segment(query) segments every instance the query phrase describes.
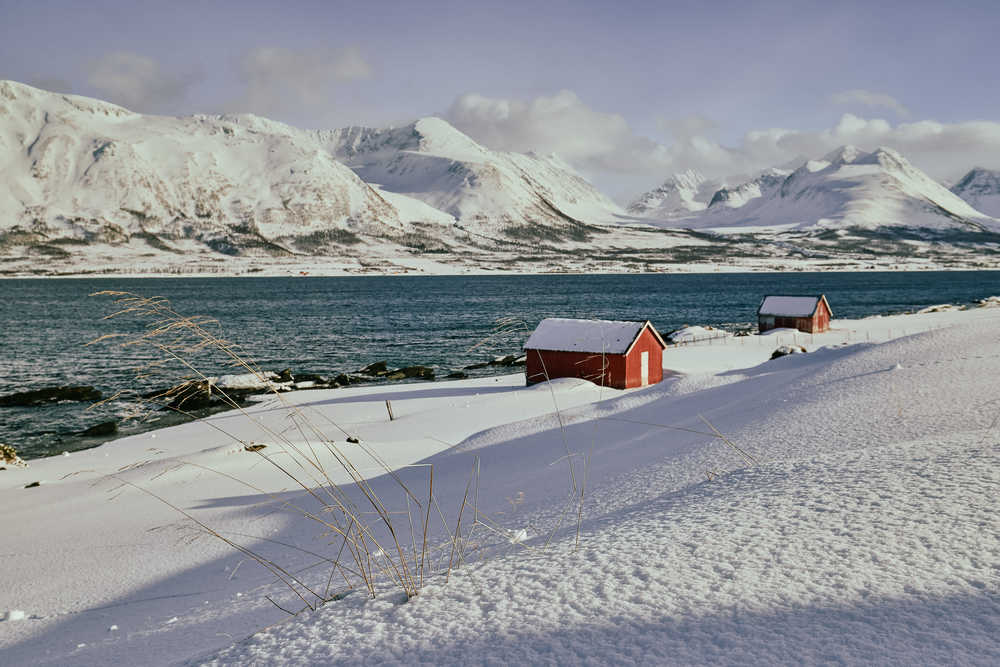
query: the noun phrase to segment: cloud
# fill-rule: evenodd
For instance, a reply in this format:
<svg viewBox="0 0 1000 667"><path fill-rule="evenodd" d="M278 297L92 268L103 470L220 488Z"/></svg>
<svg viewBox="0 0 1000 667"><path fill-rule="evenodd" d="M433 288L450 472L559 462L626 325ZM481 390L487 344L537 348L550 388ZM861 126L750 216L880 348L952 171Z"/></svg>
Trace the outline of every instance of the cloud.
<svg viewBox="0 0 1000 667"><path fill-rule="evenodd" d="M341 48L291 49L280 47L259 47L247 52L239 62L240 75L246 87L244 96L236 105L242 110L265 115L325 107L331 102L334 90L339 83L370 78L374 71L356 46Z"/></svg>
<svg viewBox="0 0 1000 667"><path fill-rule="evenodd" d="M581 101L574 92L563 90L550 95L543 95L528 101L486 97L478 94L461 95L444 116L456 127L491 148L518 152L555 153L585 173L608 172L631 172L637 169L655 169L664 167L668 162L663 154L663 147L651 140L635 134L622 115L594 110Z"/></svg>
<svg viewBox="0 0 1000 667"><path fill-rule="evenodd" d="M743 145L733 151L741 154L748 163L761 164L764 159L783 156L789 159L798 155L817 157L844 144L852 144L868 151L883 145L898 150L914 164L936 178L953 179L975 164L1000 169L1000 123L988 121L945 123L927 120L894 125L883 119L865 119L852 114L844 114L834 127L816 132L773 130L746 134Z"/></svg>
<svg viewBox="0 0 1000 667"><path fill-rule="evenodd" d="M678 118L669 118L661 117L658 121L659 128L674 137L675 141L683 141L695 136L704 136L709 134L719 127L717 123L708 117L696 113Z"/></svg>
<svg viewBox="0 0 1000 667"><path fill-rule="evenodd" d="M885 108L891 110L900 118L910 118L910 111L903 104L890 95L861 89L853 89L832 94L829 99L834 105L851 107L856 105L875 108Z"/></svg>
<svg viewBox="0 0 1000 667"><path fill-rule="evenodd" d="M89 84L100 91L102 97L135 111L154 112L165 112L173 104L182 99L191 85L200 79L200 72L190 72L179 74L170 73L154 60L133 52L118 51L107 53L91 63L88 68L87 80Z"/></svg>
<svg viewBox="0 0 1000 667"><path fill-rule="evenodd" d="M733 181L768 167L793 164L800 159L817 158L847 143L869 151L883 145L895 149L933 177L945 180L956 179L974 165L1000 169L1000 123L989 121L943 123L928 120L893 124L887 120L846 113L831 127L813 131L778 128L753 129L732 145L724 145L711 136L717 126L709 119L695 115L660 122L661 127L670 131L673 142L659 143L634 133L622 115L591 109L571 91L564 91L527 100L492 98L474 94L459 96L445 116L457 127L490 148L522 152L557 153L599 187L622 201L658 184L674 173L696 168L708 177Z"/></svg>

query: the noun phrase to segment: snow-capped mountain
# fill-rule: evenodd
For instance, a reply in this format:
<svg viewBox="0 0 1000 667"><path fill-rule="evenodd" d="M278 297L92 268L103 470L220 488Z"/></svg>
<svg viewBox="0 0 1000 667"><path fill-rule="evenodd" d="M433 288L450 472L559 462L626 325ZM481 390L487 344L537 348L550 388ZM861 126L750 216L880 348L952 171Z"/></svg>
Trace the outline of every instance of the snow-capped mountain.
<svg viewBox="0 0 1000 667"><path fill-rule="evenodd" d="M428 117L399 128L382 129L353 127L318 134L335 156L353 169L358 176L384 190L415 198L458 219L462 226L480 233L497 234L515 239L556 238L577 238L583 233L579 223L601 223L613 221L622 210L555 156L545 157L488 150L440 118Z"/></svg>
<svg viewBox="0 0 1000 667"><path fill-rule="evenodd" d="M19 233L22 240L124 243L135 237L146 239L154 248L171 250L179 240L195 240L223 253L262 252L270 254L314 249L343 233L361 232L393 235L401 230L397 209L322 148L309 133L255 116L195 116L180 118L140 115L114 105L82 97L53 94L13 82L0 82L0 228Z"/></svg>
<svg viewBox="0 0 1000 667"><path fill-rule="evenodd" d="M142 115L109 103L82 97L51 93L6 80L0 89L0 249L29 248L37 254L62 257L83 245L139 245L149 252L189 252L193 249L231 255L335 254L375 243L406 253L412 248L449 248L455 239L476 245L529 240L557 241L588 238L589 223L609 222L621 210L558 159L489 151L438 118L427 118L399 129L378 130L355 128L325 132L303 130L252 115L170 117Z"/></svg>
<svg viewBox="0 0 1000 667"><path fill-rule="evenodd" d="M971 170L965 175L951 188L952 192L978 210L985 214L1000 218L1000 171L986 169L977 167Z"/></svg>
<svg viewBox="0 0 1000 667"><path fill-rule="evenodd" d="M669 219L675 217L688 215L692 212L707 209L707 200L720 187L717 182L708 180L697 170L690 169L671 176L660 186L641 195L628 205L627 210L630 214L641 217L660 219Z"/></svg>
<svg viewBox="0 0 1000 667"><path fill-rule="evenodd" d="M810 160L790 173L781 169L771 169L742 185L717 191L706 209L683 218L659 223L663 226L694 228L753 228L781 226L803 230L855 227L869 229L900 227L941 230L999 230L1000 222L977 210L915 167L896 151L886 148L879 148L870 153L853 146L844 146L817 160Z"/></svg>
<svg viewBox="0 0 1000 667"><path fill-rule="evenodd" d="M859 242L843 245L811 230L866 227L874 238L887 226L900 230L897 240L925 242L924 229L1000 232L1000 221L970 206L958 194L989 209L996 186L984 169L969 174L950 192L888 148L865 153L849 146L793 170L775 168L725 187L693 171L675 176L624 211L556 157L492 151L438 118L425 118L402 127L382 129L355 127L326 131L303 130L253 115L167 117L144 115L98 100L46 92L18 83L0 80L0 275L43 273L250 273L462 271L649 271L672 265L753 262L775 268L788 258L833 257L851 263L870 261ZM948 262L993 262L994 248L983 235L959 234L930 249ZM783 225L797 240L699 234L702 228L736 228L749 234ZM881 256L909 256L910 246L895 244Z"/></svg>
<svg viewBox="0 0 1000 667"><path fill-rule="evenodd" d="M754 200L765 200L774 194L782 185L791 171L777 168L771 168L761 173L757 176L732 188L724 187L716 191L709 202L708 207L723 207L732 209L745 208Z"/></svg>

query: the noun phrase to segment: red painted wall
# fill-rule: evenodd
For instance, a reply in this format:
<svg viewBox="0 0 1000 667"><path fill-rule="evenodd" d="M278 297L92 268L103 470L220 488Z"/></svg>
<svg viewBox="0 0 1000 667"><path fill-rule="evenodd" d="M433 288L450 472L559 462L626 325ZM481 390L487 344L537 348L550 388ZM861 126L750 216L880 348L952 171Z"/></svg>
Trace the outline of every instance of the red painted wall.
<svg viewBox="0 0 1000 667"><path fill-rule="evenodd" d="M641 351L649 351L649 384L654 384L660 382L663 376L662 361L662 347L647 327L642 333L626 359L626 387L637 387L642 386L641 377Z"/></svg>
<svg viewBox="0 0 1000 667"><path fill-rule="evenodd" d="M772 328L794 328L807 333L820 333L829 330L829 326L831 318L831 313L824 300L820 300L816 312L811 318L807 317L802 318L790 317L774 317L774 326L772 327L765 324L763 317L759 318L759 331L763 332Z"/></svg>
<svg viewBox="0 0 1000 667"><path fill-rule="evenodd" d="M627 358L623 355L606 355L586 353L528 349L526 353L526 380L529 385L560 377L574 377L586 379L599 385L621 389L641 386L641 351L649 351L649 383L653 384L662 381L662 348L647 327L642 333Z"/></svg>

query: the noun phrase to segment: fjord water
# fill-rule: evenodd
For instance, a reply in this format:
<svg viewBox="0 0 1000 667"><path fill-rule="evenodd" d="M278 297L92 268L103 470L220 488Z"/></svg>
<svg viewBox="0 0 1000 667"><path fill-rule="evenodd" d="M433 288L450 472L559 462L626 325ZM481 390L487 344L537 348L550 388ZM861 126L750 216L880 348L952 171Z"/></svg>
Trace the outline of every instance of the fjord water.
<svg viewBox="0 0 1000 667"><path fill-rule="evenodd" d="M551 316L615 319L650 319L663 333L689 323L741 329L752 325L759 300L766 294L826 294L837 318L854 318L910 310L941 303L965 303L1000 293L1000 272L965 271L961 272L921 272L587 275L300 277L277 278L187 278L153 279L122 278L5 280L0 283L0 395L58 385L93 385L107 394L131 384L134 367L145 360L138 350L126 351L109 343L85 346L88 341L113 332L135 331L140 323L126 319L101 319L115 309L109 298L87 296L102 290L123 290L146 296L165 296L181 315L207 315L218 320L221 335L238 344L265 369L304 371L326 374L354 371L373 361L385 360L392 366L421 364L437 367L438 375L503 354L516 353L538 320ZM31 408L0 407L0 442L9 443L29 458L97 444L71 434L112 417L121 405L85 412L86 404L65 403ZM497 334L497 320L514 317L519 323ZM235 371L221 367L199 369L209 375Z"/></svg>

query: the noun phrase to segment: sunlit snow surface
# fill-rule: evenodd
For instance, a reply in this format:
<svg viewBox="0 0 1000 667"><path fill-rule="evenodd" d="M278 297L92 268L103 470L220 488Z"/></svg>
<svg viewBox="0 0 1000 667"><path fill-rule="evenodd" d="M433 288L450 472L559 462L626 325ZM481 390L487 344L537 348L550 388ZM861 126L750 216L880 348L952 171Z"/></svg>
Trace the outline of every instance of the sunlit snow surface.
<svg viewBox="0 0 1000 667"><path fill-rule="evenodd" d="M200 463L277 491L288 482L211 425L257 440L263 436L243 416L225 415L0 473L0 499L10 516L3 543L5 579L0 608L24 610L30 618L0 624L0 645L11 664L163 664L181 662L232 664L428 663L800 664L804 663L995 664L1000 654L999 541L995 500L1000 490L1000 383L1000 309L985 308L833 323L834 332L815 336L785 333L671 347L664 354L664 367L683 373L653 387L621 392L570 379L524 388L522 376L290 395L301 407L358 435L416 484L421 470L399 466L422 460L435 463L435 491L453 520L474 460L480 456L479 508L512 536L506 549L430 582L408 603L387 587L372 601L360 592L289 620L262 596L289 601L259 567L207 537L192 541L175 513L158 501L103 477L129 463L148 460L144 467L117 474L168 498L219 530L277 541L250 543L296 569L316 560L281 548L278 542L321 551L326 543L314 528L259 503L257 493L191 466L163 474L181 460ZM575 519L568 520L545 548L546 530L558 523L568 486L567 452L591 455L578 548ZM275 429L288 422L288 411L270 399L252 413ZM811 352L765 362L775 347L793 339ZM751 465L714 436L701 416L759 462ZM391 482L373 478L373 488L390 496ZM397 420L386 419L384 400L391 399Z"/></svg>

